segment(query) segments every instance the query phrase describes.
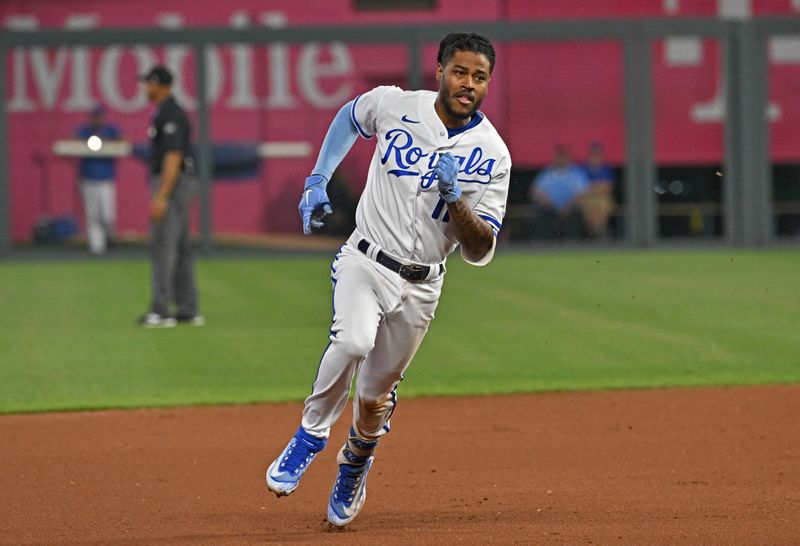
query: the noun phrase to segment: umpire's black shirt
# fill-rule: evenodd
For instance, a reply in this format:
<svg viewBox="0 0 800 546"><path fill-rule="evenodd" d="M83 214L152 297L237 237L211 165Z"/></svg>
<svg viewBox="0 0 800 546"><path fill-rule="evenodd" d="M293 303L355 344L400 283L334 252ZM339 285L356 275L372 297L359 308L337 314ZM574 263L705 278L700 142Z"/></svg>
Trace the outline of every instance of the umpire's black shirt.
<svg viewBox="0 0 800 546"><path fill-rule="evenodd" d="M190 141L190 127L188 118L185 112L177 103L171 95L162 102L148 131L151 141L150 165L152 175L160 174L164 157L167 151L174 150L182 152L184 156L182 171L193 164Z"/></svg>

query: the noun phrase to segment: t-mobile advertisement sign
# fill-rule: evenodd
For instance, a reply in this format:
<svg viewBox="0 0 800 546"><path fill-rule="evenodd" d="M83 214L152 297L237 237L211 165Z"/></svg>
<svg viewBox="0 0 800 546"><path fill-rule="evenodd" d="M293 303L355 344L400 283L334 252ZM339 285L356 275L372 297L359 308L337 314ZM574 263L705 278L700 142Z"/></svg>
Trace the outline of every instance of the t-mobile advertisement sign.
<svg viewBox="0 0 800 546"><path fill-rule="evenodd" d="M315 161L314 154L336 109L356 95L378 84L406 85L408 53L402 44L372 45L315 42L300 45L274 44L267 46L228 44L208 47L206 68L211 132L215 147L216 181L213 188L213 224L216 232L299 232L300 224L296 209L302 182ZM7 57L7 89L11 164L12 236L15 241L29 240L35 220L42 215L80 214L76 161L52 153L53 142L71 137L96 104L105 105L108 120L120 127L125 138L142 150L153 110L137 77L156 64L166 64L176 77L172 93L193 119L196 110L195 57L192 48L178 43L167 47L129 46L22 48L12 50ZM794 15L800 10L800 2L789 0L666 0L556 3L545 0L488 1L468 7L456 0L440 0L432 11L357 11L352 1L309 2L281 0L265 4L256 0L207 4L199 12L190 0L173 1L168 9L154 0L89 3L71 0L56 3L27 0L0 4L0 19L6 28L32 32L46 28L64 28L78 32L111 27L232 27L343 24L391 24L420 22L642 17L714 16L741 19L766 15ZM590 142L604 142L610 159L619 164L624 158L623 53L621 43L607 42L499 43L489 94L482 107L508 143L516 166L539 166L549 161L555 144L568 144L579 159ZM653 46L657 160L663 164L714 164L722 158L725 97L723 93L721 47L717 41L677 35L658 42ZM800 36L775 36L769 43L770 103L765 114L771 122L771 153L778 162L800 160L794 129L800 122L800 103L794 99L800 86ZM146 231L148 193L146 162L131 156L116 162L118 225L122 231ZM340 182L357 194L362 186L373 144L358 143L342 165ZM267 142L306 144L311 154L258 158L258 145ZM422 48L427 87L435 86L436 43Z"/></svg>

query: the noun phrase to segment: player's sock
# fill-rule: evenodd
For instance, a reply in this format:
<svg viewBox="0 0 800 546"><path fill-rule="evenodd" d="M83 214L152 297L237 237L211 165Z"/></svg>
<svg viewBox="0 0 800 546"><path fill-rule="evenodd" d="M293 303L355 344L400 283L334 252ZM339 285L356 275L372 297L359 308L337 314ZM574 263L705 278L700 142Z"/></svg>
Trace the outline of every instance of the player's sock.
<svg viewBox="0 0 800 546"><path fill-rule="evenodd" d="M364 465L373 454L378 444L378 440L370 441L366 441L358 438L353 427L350 428L350 436L341 449L337 457L337 464Z"/></svg>

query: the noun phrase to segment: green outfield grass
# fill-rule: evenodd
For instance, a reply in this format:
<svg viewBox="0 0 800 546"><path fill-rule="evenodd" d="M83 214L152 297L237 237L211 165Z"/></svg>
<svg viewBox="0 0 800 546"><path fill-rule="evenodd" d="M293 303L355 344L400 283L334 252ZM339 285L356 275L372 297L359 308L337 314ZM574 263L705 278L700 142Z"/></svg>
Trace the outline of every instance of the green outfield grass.
<svg viewBox="0 0 800 546"><path fill-rule="evenodd" d="M456 255L450 261L444 293L433 325L400 390L400 396L447 395L590 389L800 382L800 253L790 250L747 252L738 250L626 252L581 250L573 252L501 253L488 268L467 267ZM136 327L133 319L146 308L148 269L146 261L0 262L0 412L300 400L308 394L327 335L331 313L328 257L202 259L197 267L207 325L155 331Z"/></svg>

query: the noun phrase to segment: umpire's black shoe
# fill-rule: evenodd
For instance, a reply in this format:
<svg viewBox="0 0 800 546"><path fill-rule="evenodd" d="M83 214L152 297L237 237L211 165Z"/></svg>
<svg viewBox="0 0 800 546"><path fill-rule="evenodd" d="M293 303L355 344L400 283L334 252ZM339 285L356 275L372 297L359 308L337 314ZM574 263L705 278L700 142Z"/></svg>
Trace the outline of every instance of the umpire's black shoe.
<svg viewBox="0 0 800 546"><path fill-rule="evenodd" d="M205 318L200 314L190 315L176 315L175 319L176 319L178 324L187 324L195 326L201 326L205 325Z"/></svg>
<svg viewBox="0 0 800 546"><path fill-rule="evenodd" d="M148 312L140 317L137 322L142 326L146 328L170 328L176 326L176 319L171 317L164 317L156 313Z"/></svg>

